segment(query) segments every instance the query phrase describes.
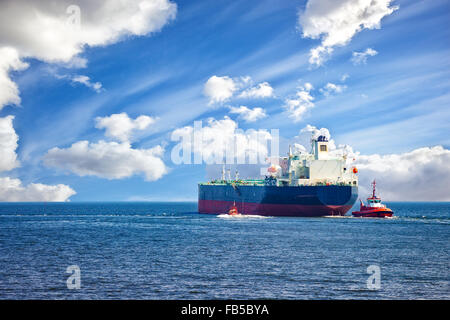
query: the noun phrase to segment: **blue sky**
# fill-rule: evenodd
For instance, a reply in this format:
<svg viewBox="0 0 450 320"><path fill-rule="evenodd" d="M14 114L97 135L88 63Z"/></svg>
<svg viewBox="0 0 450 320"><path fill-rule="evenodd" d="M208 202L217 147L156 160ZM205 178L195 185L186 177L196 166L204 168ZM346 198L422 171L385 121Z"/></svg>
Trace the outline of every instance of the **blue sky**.
<svg viewBox="0 0 450 320"><path fill-rule="evenodd" d="M170 139L171 132L185 126L192 126L195 120L232 118L243 129L279 129L283 142L287 143L307 125L328 129L337 144L348 144L363 155L400 155L425 147L442 146L447 152L450 145L449 125L450 121L450 3L446 1L392 1L390 5L400 7L380 20L380 29L364 29L357 33L344 45L333 46L333 52L319 67L309 62L310 49L321 45L321 39L304 38L298 14L305 11L307 1L300 0L268 1L176 1L176 17L165 23L161 30L141 35L129 34L108 44L85 46L79 56L87 61L86 68L68 68L33 55L21 57L30 66L24 70L9 71L9 76L19 89L21 102L17 105L7 104L0 111L0 117L14 116L14 129L19 138L16 151L20 166L0 173L4 177L19 178L23 184L40 183L48 185L66 184L76 191L70 201L137 200L196 200L197 182L206 179L205 165L176 165L171 162L170 151L173 145ZM132 147L138 149L165 146L162 158L169 171L156 181L147 181L140 173L118 179L108 179L93 175L81 176L71 171L45 165L43 159L49 150L55 147L64 149L83 139L94 143L105 138L105 132L96 128L95 117L105 117L125 111L131 119L146 115L157 119L140 138L132 142ZM262 99L230 99L223 103L211 105L204 93L205 84L213 75L235 79L250 76L254 85L267 81L273 89L273 96ZM286 99L294 97L299 87L310 82L315 105L305 113L298 122L288 117L284 108ZM262 107L268 116L254 122L245 122L235 114L230 114L229 106ZM352 60L353 52L365 52L369 47L378 53L368 57L366 62L355 64ZM101 82L102 89L97 91L70 78L81 74L90 78L90 83ZM341 86L342 91L327 95L320 91L329 83ZM444 179L448 179L449 165L441 162ZM79 5L83 24L83 5Z"/></svg>

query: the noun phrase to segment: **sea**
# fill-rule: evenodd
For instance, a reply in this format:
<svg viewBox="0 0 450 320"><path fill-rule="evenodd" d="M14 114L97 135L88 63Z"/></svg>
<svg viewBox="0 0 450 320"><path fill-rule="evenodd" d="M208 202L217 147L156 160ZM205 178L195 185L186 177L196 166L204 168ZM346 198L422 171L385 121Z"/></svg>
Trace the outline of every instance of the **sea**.
<svg viewBox="0 0 450 320"><path fill-rule="evenodd" d="M4 203L0 204L0 299L450 299L449 259L450 239L450 203L423 202L409 203L394 202L385 204L395 212L395 217L388 219L341 217L302 218L272 217L256 217L232 218L221 216L197 214L197 203L116 202L100 203Z"/></svg>

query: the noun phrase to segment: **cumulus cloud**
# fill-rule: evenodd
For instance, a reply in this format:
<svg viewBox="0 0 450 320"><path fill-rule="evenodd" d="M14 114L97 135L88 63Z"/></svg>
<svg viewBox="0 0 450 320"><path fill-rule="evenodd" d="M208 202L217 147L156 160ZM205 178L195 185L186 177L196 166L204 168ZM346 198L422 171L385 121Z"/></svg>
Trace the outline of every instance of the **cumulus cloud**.
<svg viewBox="0 0 450 320"><path fill-rule="evenodd" d="M367 62L367 58L370 56L374 56L379 53L378 52L371 48L367 48L365 51L361 52L353 52L352 55L351 61L352 61L354 65L366 64Z"/></svg>
<svg viewBox="0 0 450 320"><path fill-rule="evenodd" d="M327 128L318 128L309 124L300 130L298 135L293 138L297 145L296 147L300 150L310 150L311 142L312 139L316 139L320 136L325 136L329 141L329 150L336 150L335 140L331 139L331 134Z"/></svg>
<svg viewBox="0 0 450 320"><path fill-rule="evenodd" d="M315 48L312 48L310 51L309 63L313 65L318 66L322 65L331 55L334 50L330 47L319 46Z"/></svg>
<svg viewBox="0 0 450 320"><path fill-rule="evenodd" d="M209 104L222 103L231 99L234 97L246 99L260 99L274 97L274 90L268 82L262 82L256 85L252 86L253 82L251 76L245 76L232 78L228 76L219 77L214 75L205 83L203 93L210 99Z"/></svg>
<svg viewBox="0 0 450 320"><path fill-rule="evenodd" d="M33 183L23 187L21 180L19 179L7 177L0 177L0 201L8 201L12 202L19 201L67 201L69 197L75 194L75 191L68 186L61 184L55 185L35 184ZM13 116L8 116L0 119L0 172L9 171L19 166L16 153L18 137L13 126Z"/></svg>
<svg viewBox="0 0 450 320"><path fill-rule="evenodd" d="M238 128L238 124L227 116L221 120L217 120L213 118L209 118L206 125L199 128L190 126L177 129L172 132L172 140L174 141L181 137L188 137L183 140L184 148L196 154L200 159L208 164L237 163L259 163L264 162L269 152L267 142L273 139L272 134L265 130L250 130L245 132ZM172 152L172 160L179 155L173 152L179 152L174 148ZM199 137L196 141L194 136Z"/></svg>
<svg viewBox="0 0 450 320"><path fill-rule="evenodd" d="M44 162L46 166L70 171L80 176L95 176L108 179L120 179L132 176L136 174L144 174L147 181L154 181L160 178L167 172L167 168L161 158L165 150L159 145L149 149L133 149L129 143L107 142L102 140L97 143L90 143L87 141L81 141L74 143L70 148L62 149L56 147L48 151L44 158Z"/></svg>
<svg viewBox="0 0 450 320"><path fill-rule="evenodd" d="M429 147L419 148L407 153L381 155L377 154L369 155L359 155L355 163L359 170L361 195L369 193L371 180L376 179L380 195L386 200L396 201L450 201L450 195L447 188L450 184L450 151L441 146Z"/></svg>
<svg viewBox="0 0 450 320"><path fill-rule="evenodd" d="M144 130L154 123L155 119L151 117L144 115L139 116L135 119L130 118L127 113L124 112L119 114L113 114L109 116L105 117L97 117L95 127L99 129L105 129L105 136L124 142L130 141L134 132L138 130Z"/></svg>
<svg viewBox="0 0 450 320"><path fill-rule="evenodd" d="M219 77L214 75L208 79L204 86L204 93L210 100L210 104L223 102L231 98L236 90L238 89L237 85L233 79L227 76Z"/></svg>
<svg viewBox="0 0 450 320"><path fill-rule="evenodd" d="M254 87L249 88L243 91L239 96L241 98L265 98L272 97L273 95L273 89L268 82L263 82Z"/></svg>
<svg viewBox="0 0 450 320"><path fill-rule="evenodd" d="M23 186L21 180L7 177L0 178L0 201L15 202L63 202L68 201L69 198L77 193L73 189L66 185L61 184L55 185L48 185L37 183L38 184L32 183L26 186Z"/></svg>
<svg viewBox="0 0 450 320"><path fill-rule="evenodd" d="M238 114L240 118L247 122L254 122L267 116L264 109L259 107L256 107L252 109L245 106L242 106L238 107L231 107L230 109L230 113Z"/></svg>
<svg viewBox="0 0 450 320"><path fill-rule="evenodd" d="M136 130L143 130L156 121L152 118L144 115L140 116L133 120L125 113L111 115L106 117L96 117L96 128L105 129L105 135L121 142L113 141L109 142L101 140L97 143L93 143L88 141L79 141L73 144L68 148L60 148L56 147L49 150L43 159L46 166L69 171L81 176L95 176L108 179L120 179L132 176L138 174L144 174L147 181L153 181L157 180L167 173L168 169L165 165L162 159L164 152L163 147L159 145L148 149L135 149L131 146L130 142Z"/></svg>
<svg viewBox="0 0 450 320"><path fill-rule="evenodd" d="M77 1L77 6L73 6L73 1L69 0L54 1L50 0L33 1L19 0L5 0L0 3L0 60L2 64L0 68L0 107L9 104L16 104L20 103L17 86L12 82L8 75L11 70L23 70L26 66L21 59L26 58L35 58L45 62L54 63L64 63L75 66L85 66L86 60L79 57L86 46L100 46L114 43L130 35L140 36L159 31L166 23L175 18L177 6L168 0L140 0L128 1L112 0L100 1L81 0ZM80 26L72 22L81 21ZM81 19L77 19L78 12Z"/></svg>
<svg viewBox="0 0 450 320"><path fill-rule="evenodd" d="M346 87L345 85L339 85L331 83L327 83L323 88L319 89L319 90L323 95L328 96L332 94L336 94L340 93L344 91Z"/></svg>
<svg viewBox="0 0 450 320"><path fill-rule="evenodd" d="M19 166L19 162L17 159L17 155L15 150L17 149L18 136L15 131L13 126L13 122L14 116L8 116L0 119L0 155L1 153L0 162L0 172L4 171L8 171L13 169Z"/></svg>
<svg viewBox="0 0 450 320"><path fill-rule="evenodd" d="M299 24L302 30L302 36L306 38L321 39L321 45L310 50L310 63L318 66L323 64L324 62L333 51L333 47L346 45L352 38L357 33L364 29L373 29L380 28L382 18L391 14L398 9L398 6L391 6L392 0L343 0L339 1L333 0L308 0L305 11L299 13Z"/></svg>
<svg viewBox="0 0 450 320"><path fill-rule="evenodd" d="M353 150L351 146L341 144L336 147L335 141L331 137L329 130L325 128L317 128L311 125L306 125L294 139L294 147L303 152L308 149L304 146L310 146L311 139L322 135L328 137L330 154L334 156L346 155L348 164L354 165L358 168L359 184L359 193L362 200L371 193L371 182L376 178L379 194L384 200L393 201L450 201L448 190L450 183L450 151L442 146L426 147L402 153L381 155L377 154L365 155Z"/></svg>
<svg viewBox="0 0 450 320"><path fill-rule="evenodd" d="M304 85L299 87L298 91L296 93L296 97L292 98L285 99L284 109L286 110L289 116L294 122L298 122L302 120L306 112L315 106L313 102L314 98L309 92L314 88L309 82Z"/></svg>
<svg viewBox="0 0 450 320"><path fill-rule="evenodd" d="M15 105L19 105L21 101L19 94L19 90L16 84L10 79L9 74L10 71L17 71L25 69L29 66L20 60L18 52L14 48L8 47L0 47L0 111L6 105L11 104Z"/></svg>

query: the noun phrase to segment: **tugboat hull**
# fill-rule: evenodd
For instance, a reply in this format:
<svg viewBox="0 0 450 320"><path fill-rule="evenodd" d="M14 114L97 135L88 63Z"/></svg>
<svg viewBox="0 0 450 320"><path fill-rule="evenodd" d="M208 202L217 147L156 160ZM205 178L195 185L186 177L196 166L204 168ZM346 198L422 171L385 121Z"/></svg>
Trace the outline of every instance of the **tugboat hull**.
<svg viewBox="0 0 450 320"><path fill-rule="evenodd" d="M368 217L379 218L392 217L393 213L393 211L389 209L373 209L375 210L359 211L352 212L352 215L355 217Z"/></svg>

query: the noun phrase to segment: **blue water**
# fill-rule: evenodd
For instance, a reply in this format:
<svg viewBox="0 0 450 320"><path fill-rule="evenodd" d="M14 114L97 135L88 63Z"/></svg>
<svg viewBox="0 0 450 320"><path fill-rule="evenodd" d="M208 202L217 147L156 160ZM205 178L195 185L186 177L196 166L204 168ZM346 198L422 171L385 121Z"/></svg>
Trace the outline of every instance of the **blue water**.
<svg viewBox="0 0 450 320"><path fill-rule="evenodd" d="M0 299L263 299L450 299L449 261L450 237L450 203L387 203L395 212L395 219L333 218L305 218L227 219L196 213L196 203L102 203L0 204ZM81 270L81 288L69 290L66 285L68 265L78 265ZM380 290L370 290L366 286L368 265L378 265L381 271Z"/></svg>

